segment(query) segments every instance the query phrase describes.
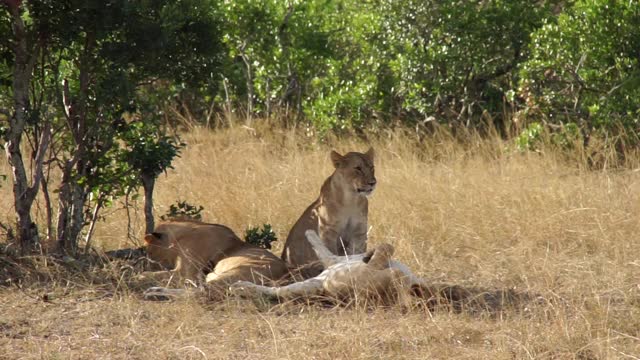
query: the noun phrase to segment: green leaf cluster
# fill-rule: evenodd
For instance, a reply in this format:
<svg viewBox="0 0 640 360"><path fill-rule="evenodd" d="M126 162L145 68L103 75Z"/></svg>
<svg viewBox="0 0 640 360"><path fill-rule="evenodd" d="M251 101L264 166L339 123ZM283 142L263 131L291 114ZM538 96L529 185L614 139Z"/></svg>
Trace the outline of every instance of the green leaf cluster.
<svg viewBox="0 0 640 360"><path fill-rule="evenodd" d="M521 65L521 80L519 93L525 99L528 110L550 123L576 123L589 130L615 131L620 124L629 131L637 132L640 114L640 58L637 53L640 48L640 3L636 1L580 0L557 17L546 20L544 26L534 32L529 46L531 54L530 59Z"/></svg>
<svg viewBox="0 0 640 360"><path fill-rule="evenodd" d="M248 228L245 233L245 241L250 244L266 249L271 249L272 247L271 243L278 240L270 224L263 224L262 228L258 227Z"/></svg>
<svg viewBox="0 0 640 360"><path fill-rule="evenodd" d="M181 201L179 200L175 203L170 205L169 209L166 214L162 215L160 219L164 220L177 219L182 218L186 218L196 220L202 220L202 214L201 214L205 207L198 205L193 205L185 201Z"/></svg>

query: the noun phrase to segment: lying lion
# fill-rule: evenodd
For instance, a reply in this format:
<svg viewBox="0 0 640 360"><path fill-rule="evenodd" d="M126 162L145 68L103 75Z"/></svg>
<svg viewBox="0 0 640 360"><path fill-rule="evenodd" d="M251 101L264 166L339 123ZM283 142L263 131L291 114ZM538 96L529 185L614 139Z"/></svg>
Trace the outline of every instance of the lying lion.
<svg viewBox="0 0 640 360"><path fill-rule="evenodd" d="M308 298L320 296L345 301L358 300L381 300L387 304L395 302L406 308L411 307L412 296L416 296L426 301L427 308L433 310L440 305L458 311L465 309L476 311L482 310L499 311L505 307L523 305L533 300L539 301L544 300L540 296L514 291L510 289L485 289L443 284L429 284L424 280L414 275L404 264L391 259L394 249L390 244L383 244L364 254L349 256L335 256L328 250L315 231L309 230L305 234L317 256L325 267L324 271L315 277L285 286L271 287L243 281L232 284L229 289L232 294L247 297L265 296L281 299Z"/></svg>
<svg viewBox="0 0 640 360"><path fill-rule="evenodd" d="M231 285L230 289L232 294L247 297L253 297L260 295L284 299L305 297L324 296L341 300L346 300L358 298L377 299L386 302L397 301L402 305L408 305L411 293L416 293L416 288L428 289L425 281L417 277L402 263L392 260L394 249L390 244L383 244L366 253L349 256L336 256L328 249L315 231L309 229L305 234L315 253L326 269L317 276L303 281L280 287L270 287L244 281L237 282Z"/></svg>
<svg viewBox="0 0 640 360"><path fill-rule="evenodd" d="M200 283L205 279L209 288L224 291L229 285L238 281L245 281L261 283L279 279L288 273L288 267L283 261L269 251L247 243L238 238L232 230L226 226L189 220L175 220L162 223L156 227L154 232L145 236L147 253L149 258L172 270L167 271L147 272L141 274L140 279L168 280L173 277Z"/></svg>

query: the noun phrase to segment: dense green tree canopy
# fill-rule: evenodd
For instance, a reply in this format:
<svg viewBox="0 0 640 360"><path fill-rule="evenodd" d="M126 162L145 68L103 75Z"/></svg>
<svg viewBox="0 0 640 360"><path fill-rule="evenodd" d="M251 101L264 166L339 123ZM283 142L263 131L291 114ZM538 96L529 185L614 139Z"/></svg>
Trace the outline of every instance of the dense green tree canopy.
<svg viewBox="0 0 640 360"><path fill-rule="evenodd" d="M56 191L58 200L55 235L63 249L74 251L82 229L87 222L95 223L99 209L107 205L112 197L130 193L142 183L145 187L145 195L151 195L154 178L169 166L179 150L180 144L163 134L159 115L172 98L158 94L217 92L219 74L226 50L222 42L221 23L215 2L207 0L109 1L48 0L34 1L5 0L3 11L0 15L0 27L6 35L0 39L2 61L0 65L1 87L0 107L10 120L2 126L6 128L5 145L9 162L14 170L14 187L20 228L33 228L27 212L33 197L26 201L19 194L27 181L19 146L24 135L32 147L36 176L29 188L29 195L35 195L43 178L43 188L48 191L42 168L58 167L62 173L62 183ZM20 240L34 242L33 235L24 230ZM49 215L49 236L53 238L52 219ZM47 203L48 215L52 212L53 204Z"/></svg>
<svg viewBox="0 0 640 360"><path fill-rule="evenodd" d="M520 84L520 93L536 111L537 115L552 123L578 123L582 126L598 129L611 129L621 125L632 131L637 130L640 111L640 2L634 1L580 0L556 18L546 19L544 26L534 33L530 44L531 58L521 65L523 79Z"/></svg>
<svg viewBox="0 0 640 360"><path fill-rule="evenodd" d="M289 0L222 0L0 0L0 132L14 175L14 190L34 197L45 168L58 167L63 175L58 201L57 232L58 239L77 238L91 213L142 184L150 197L155 177L169 166L183 144L167 135L164 125L173 118L189 118L194 122L228 117L231 112L248 122L267 117L303 123L320 132L379 128L400 123L415 126L434 121L454 127L486 128L494 125L504 136L525 129L518 141L528 149L527 139L539 136L545 130L562 132L561 137L622 130L632 138L637 137L640 96L640 1L589 0L456 0ZM35 177L28 187L20 148L22 137L28 138ZM16 207L21 209L21 226L28 227L26 204L16 197Z"/></svg>

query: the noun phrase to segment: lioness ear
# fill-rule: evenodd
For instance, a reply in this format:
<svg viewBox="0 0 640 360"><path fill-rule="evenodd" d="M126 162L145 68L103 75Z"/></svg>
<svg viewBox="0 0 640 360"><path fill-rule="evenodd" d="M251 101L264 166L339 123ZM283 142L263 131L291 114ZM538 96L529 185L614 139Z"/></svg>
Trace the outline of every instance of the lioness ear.
<svg viewBox="0 0 640 360"><path fill-rule="evenodd" d="M161 239L162 234L155 232L151 233L144 236L144 240L147 244L151 244L156 243Z"/></svg>
<svg viewBox="0 0 640 360"><path fill-rule="evenodd" d="M342 155L335 151L332 151L330 155L331 159L332 162L335 168L341 167L340 166L342 162L343 158L343 156Z"/></svg>
<svg viewBox="0 0 640 360"><path fill-rule="evenodd" d="M365 154L370 160L372 163L374 160L375 152L373 148L374 147L370 147L368 151Z"/></svg>

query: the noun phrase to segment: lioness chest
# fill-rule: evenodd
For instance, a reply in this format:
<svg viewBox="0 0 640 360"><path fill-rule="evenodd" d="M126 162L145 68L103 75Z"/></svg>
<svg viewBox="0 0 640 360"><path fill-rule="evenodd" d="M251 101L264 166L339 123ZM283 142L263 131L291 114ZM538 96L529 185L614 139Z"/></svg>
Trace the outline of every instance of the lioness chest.
<svg viewBox="0 0 640 360"><path fill-rule="evenodd" d="M364 206L353 206L336 209L332 209L327 206L319 206L316 210L318 221L318 229L321 234L321 238L326 242L335 236L335 240L338 240L337 249L337 255L351 254L354 246L361 248L366 245L361 243L366 242L367 216L367 208L365 203ZM334 236L325 236L330 234ZM331 248L330 244L326 244Z"/></svg>

